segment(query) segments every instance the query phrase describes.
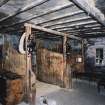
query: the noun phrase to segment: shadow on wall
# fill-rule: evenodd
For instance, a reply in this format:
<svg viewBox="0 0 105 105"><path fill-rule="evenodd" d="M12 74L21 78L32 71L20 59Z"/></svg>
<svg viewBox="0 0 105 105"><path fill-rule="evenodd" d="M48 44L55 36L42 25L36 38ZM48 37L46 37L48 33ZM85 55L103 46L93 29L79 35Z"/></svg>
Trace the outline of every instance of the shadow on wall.
<svg viewBox="0 0 105 105"><path fill-rule="evenodd" d="M88 72L93 72L95 67L95 58L93 57L87 57L85 60L85 71Z"/></svg>
<svg viewBox="0 0 105 105"><path fill-rule="evenodd" d="M96 66L95 63L95 58L93 57L87 57L85 60L85 71L88 72L100 72L105 73L105 66Z"/></svg>

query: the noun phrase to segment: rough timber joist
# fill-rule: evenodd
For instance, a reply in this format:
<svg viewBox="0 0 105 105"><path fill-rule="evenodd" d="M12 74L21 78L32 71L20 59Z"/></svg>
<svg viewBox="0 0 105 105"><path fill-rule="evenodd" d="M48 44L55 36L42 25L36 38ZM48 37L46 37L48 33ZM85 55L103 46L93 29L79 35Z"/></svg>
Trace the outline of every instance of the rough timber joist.
<svg viewBox="0 0 105 105"><path fill-rule="evenodd" d="M63 29L65 33L68 32L70 32L72 30L74 31L73 35L77 34L76 31L77 30L82 27L84 31L86 28L84 27L91 27L89 31L93 31L91 30L96 26L98 26L100 29L99 31L95 30L98 32L101 32L102 25L104 29L105 23L105 18L103 12L104 14L105 7L102 7L103 3L98 5L98 0L97 1L96 5L93 5L93 6L88 2L89 0L52 0L2 0L0 3L0 28L1 32L5 30L6 31L10 31L19 30L15 28L18 26L22 26L25 23L31 23L35 25L35 26L39 26L51 29L58 31L63 31ZM85 38L88 32L89 33L87 30L83 32L84 36ZM102 2L105 4L105 1ZM80 35L76 35L79 36L80 38ZM94 1L92 0L90 0L90 1ZM28 2L30 1L30 3ZM13 28L15 29L12 29Z"/></svg>
<svg viewBox="0 0 105 105"><path fill-rule="evenodd" d="M60 36L64 36L62 37L67 36L69 38L78 39L76 40L81 40L81 38L71 35L69 35L65 33L60 32L53 30L42 27L31 24L25 23L24 25L25 27L29 26L30 27L31 25L31 28L41 31L43 31L49 33ZM49 34L49 35L50 35L51 34Z"/></svg>
<svg viewBox="0 0 105 105"><path fill-rule="evenodd" d="M5 0L0 2L0 7L1 7L7 3L7 2L11 0Z"/></svg>
<svg viewBox="0 0 105 105"><path fill-rule="evenodd" d="M39 2L35 2L37 1L30 3L16 12L11 14L11 15L8 16L4 18L0 19L0 22L3 22L7 20L16 16L16 15L20 15L19 14L31 9L40 5L50 0L39 0Z"/></svg>

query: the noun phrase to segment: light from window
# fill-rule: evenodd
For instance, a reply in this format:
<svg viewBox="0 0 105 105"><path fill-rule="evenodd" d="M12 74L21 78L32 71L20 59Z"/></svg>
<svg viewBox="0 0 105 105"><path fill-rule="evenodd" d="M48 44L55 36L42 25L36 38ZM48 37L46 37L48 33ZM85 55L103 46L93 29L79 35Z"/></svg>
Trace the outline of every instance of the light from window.
<svg viewBox="0 0 105 105"><path fill-rule="evenodd" d="M103 48L97 48L96 51L96 65L102 65L103 63Z"/></svg>

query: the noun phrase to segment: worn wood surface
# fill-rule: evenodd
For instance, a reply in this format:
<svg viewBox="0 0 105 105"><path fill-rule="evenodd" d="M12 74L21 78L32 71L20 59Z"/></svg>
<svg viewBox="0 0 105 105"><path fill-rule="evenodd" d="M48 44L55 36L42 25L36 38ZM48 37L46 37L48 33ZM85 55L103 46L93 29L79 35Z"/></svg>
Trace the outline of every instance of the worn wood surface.
<svg viewBox="0 0 105 105"><path fill-rule="evenodd" d="M9 42L6 42L4 45L3 53L5 54L3 60L3 69L16 73L20 75L23 75L24 77L26 70L26 59L25 55L20 54L18 51L13 48Z"/></svg>
<svg viewBox="0 0 105 105"><path fill-rule="evenodd" d="M82 55L76 54L77 55L73 54L72 56L67 56L66 63L66 70L65 67L65 62L63 56L63 54L61 54L49 51L46 49L45 49L41 48L43 49L38 49L37 52L37 67L38 73L37 75L38 79L45 82L54 84L59 85L63 87L70 88L68 87L72 87L71 84L72 81L70 80L72 79L71 76L71 72L74 71L80 72L84 72L84 62L82 61L81 63L77 63L76 60L76 58L82 57Z"/></svg>
<svg viewBox="0 0 105 105"><path fill-rule="evenodd" d="M67 40L67 36L65 35L63 38L63 53L64 65L63 78L63 87L68 88L70 87L70 80L69 82L70 76L69 78L70 75L70 71L69 73L70 69L69 71L69 66L67 66L67 53L66 55L67 50L66 52L67 49L66 46L67 48L66 44Z"/></svg>
<svg viewBox="0 0 105 105"><path fill-rule="evenodd" d="M24 92L23 89L24 84L22 79L21 76L18 75L11 72L5 71L4 73L4 71L0 73L0 87L1 85L0 90L0 103L2 103L4 105L15 105L21 101L23 97Z"/></svg>
<svg viewBox="0 0 105 105"><path fill-rule="evenodd" d="M62 86L63 84L63 77L64 65L63 54L61 54L49 51L46 49L38 49L37 52L37 64L38 74L37 76L39 80L50 83Z"/></svg>
<svg viewBox="0 0 105 105"><path fill-rule="evenodd" d="M79 37L77 37L73 35L68 36L70 35L62 32L61 32L53 30L46 28L38 26L31 24L26 23L25 26L30 26L34 29L45 32L49 33L51 33L47 35L53 34L51 35L64 36L66 35L67 37L79 40L81 40L81 38Z"/></svg>
<svg viewBox="0 0 105 105"><path fill-rule="evenodd" d="M74 71L81 72L85 72L84 67L84 63L83 56L79 54L73 54L69 56L67 56L67 64L71 64L70 65L72 72ZM76 58L82 58L82 62L78 62L77 63Z"/></svg>
<svg viewBox="0 0 105 105"><path fill-rule="evenodd" d="M1 92L4 92L1 94L0 95L4 97L1 98L4 98L0 101L4 100L2 101L4 102L3 105L15 105L19 102L20 102L22 98L24 93L24 89L25 81L24 81L26 69L26 59L25 55L21 55L11 44L10 42L5 42L3 46L3 58L1 62L0 62L2 66L0 69L0 71L1 73L6 72L11 72L9 73L8 74L8 75L6 79L7 80L0 80L0 86L3 86L0 89ZM18 78L17 80L15 75L12 79L12 73L15 73L16 75L20 75L24 78L19 79ZM3 78L3 75L0 76ZM11 79L9 78L8 77L11 77ZM4 88L4 90L1 89Z"/></svg>

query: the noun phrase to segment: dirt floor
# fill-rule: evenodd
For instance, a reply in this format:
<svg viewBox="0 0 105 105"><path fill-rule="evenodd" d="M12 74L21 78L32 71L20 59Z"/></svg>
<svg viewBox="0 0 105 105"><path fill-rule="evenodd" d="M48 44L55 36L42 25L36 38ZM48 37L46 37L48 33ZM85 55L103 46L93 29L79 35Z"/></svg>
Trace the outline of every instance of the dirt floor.
<svg viewBox="0 0 105 105"><path fill-rule="evenodd" d="M63 89L57 86L44 83L38 81L37 84L37 90L36 105L41 105L42 100L41 96L45 96L43 97L47 98L48 103L50 103L47 105L105 105L105 95L104 91L105 93L104 89L103 92L102 91L100 95L97 91L96 85L94 83L90 83L89 85L89 82L78 80L79 81L74 81L73 84L73 89L68 89L70 90L64 89ZM21 104L19 105L29 105L27 104L23 104L25 103ZM48 104L44 104L42 105L46 105Z"/></svg>
<svg viewBox="0 0 105 105"><path fill-rule="evenodd" d="M69 90L66 89L62 89L56 86L43 83L39 82L38 81L37 90L37 104L35 105L41 105L39 104L40 102L39 103L40 98L38 97L43 96L47 96L48 101L50 101L51 100L56 102L56 105L105 105L105 96L104 92L100 92L102 93L100 95L97 91L96 85L94 83L90 83L85 81L81 81L79 80L77 81L73 81L73 89L69 89Z"/></svg>

